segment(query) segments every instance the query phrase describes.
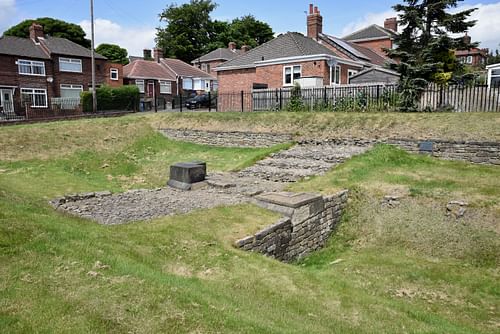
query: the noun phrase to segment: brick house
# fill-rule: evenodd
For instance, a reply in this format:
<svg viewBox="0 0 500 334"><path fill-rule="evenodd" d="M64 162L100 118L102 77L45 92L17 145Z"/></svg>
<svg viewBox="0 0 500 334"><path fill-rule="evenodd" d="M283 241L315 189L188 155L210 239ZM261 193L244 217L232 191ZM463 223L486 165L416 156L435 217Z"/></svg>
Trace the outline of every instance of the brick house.
<svg viewBox="0 0 500 334"><path fill-rule="evenodd" d="M139 89L141 95L141 99L145 109L158 109L158 107L165 109L167 103L172 103L173 95L177 90L177 84L175 75L164 66L157 61L146 60L142 59L137 59L123 67L124 78L124 85L136 85Z"/></svg>
<svg viewBox="0 0 500 334"><path fill-rule="evenodd" d="M472 48L467 50L456 50L455 55L459 62L466 65L474 67L481 67L485 66L489 55L489 49ZM471 38L467 33L463 38L466 44L471 44Z"/></svg>
<svg viewBox="0 0 500 334"><path fill-rule="evenodd" d="M398 34L398 22L396 17L385 19L384 27L374 24L354 32L342 38L344 40L364 47L372 50L383 56L386 56L384 49L392 49L394 46L394 42L395 38Z"/></svg>
<svg viewBox="0 0 500 334"><path fill-rule="evenodd" d="M212 91L217 89L217 78L196 67L177 59L167 58L163 58L163 52L161 49L155 48L152 55L151 49L144 49L144 57L130 57L130 64L125 67L129 67L137 61L146 61L155 62L161 66L166 71L171 74L169 80L173 78L174 82L172 93L174 95L186 95L199 94ZM126 82L130 83L128 76L127 71L125 71Z"/></svg>
<svg viewBox="0 0 500 334"><path fill-rule="evenodd" d="M8 115L26 116L28 110L30 117L43 117L51 113L53 108L52 102L54 97L71 98L79 98L80 92L91 89L91 51L64 38L44 36L43 27L34 23L30 28L30 38L22 38L6 36L0 38L0 113L0 117ZM115 85L120 85L120 72L119 67L108 63L105 57L96 53L96 83L100 85L108 83ZM113 77L106 75L113 70ZM116 75L115 67L118 67L118 79Z"/></svg>
<svg viewBox="0 0 500 334"><path fill-rule="evenodd" d="M265 88L274 89L292 87L295 81L300 80L301 86L309 78L308 82L314 82L316 86L342 85L350 83L350 78L368 68L384 66L393 61L370 49L323 33L323 19L317 7L310 5L307 21L307 36L294 32L283 34L264 44L220 65L216 68L219 84L219 94ZM376 82L385 82L386 72L379 72Z"/></svg>
<svg viewBox="0 0 500 334"><path fill-rule="evenodd" d="M228 48L219 48L192 61L192 65L217 78L217 73L215 68L221 64L235 58L243 53L247 52L250 48L247 46L243 46L239 51L237 48L236 43L232 42L228 43Z"/></svg>

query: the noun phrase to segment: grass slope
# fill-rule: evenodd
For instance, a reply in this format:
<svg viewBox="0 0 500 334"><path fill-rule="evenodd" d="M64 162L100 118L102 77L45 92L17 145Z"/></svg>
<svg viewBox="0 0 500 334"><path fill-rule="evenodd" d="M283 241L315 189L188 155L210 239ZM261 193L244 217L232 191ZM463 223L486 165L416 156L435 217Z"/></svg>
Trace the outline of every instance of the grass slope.
<svg viewBox="0 0 500 334"><path fill-rule="evenodd" d="M292 186L296 190L328 192L345 186L353 190L348 212L328 247L295 265L286 265L256 254L242 252L231 247L233 241L275 221L276 214L248 205L200 211L189 214L122 226L105 227L53 211L46 200L62 193L110 189L121 191L133 187L157 187L165 183L165 167L172 161L205 158L219 170L237 169L274 150L222 149L169 141L156 134L143 120L118 119L68 122L19 127L19 134L10 132L12 142L22 146L29 142L34 157L16 150L17 145L5 146L0 164L0 328L7 333L49 332L250 333L492 333L498 330L499 272L498 204L500 171L497 167L475 166L410 155L390 147L380 146L365 155L353 159L327 175ZM458 223L445 217L443 205L459 195L473 202L466 219ZM397 209L387 210L380 206L381 197L390 191L410 194ZM76 134L57 150L50 148L39 152L47 142L60 142L61 132ZM89 137L79 128L89 127Z"/></svg>

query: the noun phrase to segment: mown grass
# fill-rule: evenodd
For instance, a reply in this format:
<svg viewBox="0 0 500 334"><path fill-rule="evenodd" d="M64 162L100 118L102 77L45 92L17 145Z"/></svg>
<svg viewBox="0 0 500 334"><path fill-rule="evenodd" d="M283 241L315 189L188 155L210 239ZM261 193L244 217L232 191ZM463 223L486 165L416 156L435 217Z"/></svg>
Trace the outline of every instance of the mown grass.
<svg viewBox="0 0 500 334"><path fill-rule="evenodd" d="M56 212L47 203L47 199L66 193L109 189L119 191L134 187L158 187L165 183L168 163L179 160L205 159L217 170L239 169L273 150L225 149L173 142L157 135L151 127L132 123L129 119L67 122L20 127L20 136L11 141L31 145L32 157L11 146L1 152L0 173L0 330L7 333L51 332L72 333L102 332L177 333L495 333L499 325L498 221L499 169L437 160L426 157L409 155L391 147L379 146L365 155L353 159L326 175L292 186L297 191L329 192L341 188L351 188L351 200L343 221L325 249L294 265L288 265L254 254L242 252L231 247L233 241L275 221L276 214L248 205L200 211L185 215L120 226L107 227ZM473 203L464 219L458 222L445 216L444 204L458 196ZM388 209L380 205L381 197L388 193L407 194L399 207ZM45 143L61 140L60 134L74 131L76 136L58 148L38 152ZM106 137L85 136L84 127L89 127L89 133ZM124 130L123 141L115 140ZM30 131L35 138L24 137Z"/></svg>

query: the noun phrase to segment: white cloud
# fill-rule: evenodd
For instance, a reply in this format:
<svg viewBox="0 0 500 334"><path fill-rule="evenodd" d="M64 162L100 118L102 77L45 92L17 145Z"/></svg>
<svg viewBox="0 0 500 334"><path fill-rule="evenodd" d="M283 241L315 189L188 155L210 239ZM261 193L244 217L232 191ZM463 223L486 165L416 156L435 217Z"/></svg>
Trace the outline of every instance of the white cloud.
<svg viewBox="0 0 500 334"><path fill-rule="evenodd" d="M490 4L484 4L466 5L458 7L455 11L460 11L471 8L479 8L472 15L470 19L477 20L477 24L471 29L469 33L473 40L481 42L481 47L486 47L492 49L500 48L500 26L499 22L500 12L500 2ZM346 35L369 25L374 24L383 25L385 18L394 17L398 14L391 10L378 13L368 13L361 18L345 26L342 32L342 36Z"/></svg>
<svg viewBox="0 0 500 334"><path fill-rule="evenodd" d="M151 27L123 27L116 23L106 19L99 19L101 18L95 20L95 33L96 47L102 43L116 44L126 49L130 55L141 56L143 48L153 48L155 45L154 40L156 32L156 29ZM91 24L89 20L85 20L79 23L86 33L89 39L91 35Z"/></svg>
<svg viewBox="0 0 500 334"><path fill-rule="evenodd" d="M16 11L16 7L15 0L0 0L0 31L1 33L4 29L8 28L11 23L12 18L14 15Z"/></svg>

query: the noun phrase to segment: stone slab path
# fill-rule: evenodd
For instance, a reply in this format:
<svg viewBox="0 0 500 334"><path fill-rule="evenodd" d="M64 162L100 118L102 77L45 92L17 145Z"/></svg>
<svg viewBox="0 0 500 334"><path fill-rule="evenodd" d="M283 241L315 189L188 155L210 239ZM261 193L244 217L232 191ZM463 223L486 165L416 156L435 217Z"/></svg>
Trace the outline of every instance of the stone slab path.
<svg viewBox="0 0 500 334"><path fill-rule="evenodd" d="M195 210L232 205L253 201L253 197L264 192L275 192L284 190L289 182L296 182L303 178L322 174L351 157L365 152L369 146L363 146L325 142L299 144L289 149L274 154L250 167L245 169L238 173L210 173L210 165L206 188L186 192L177 190L167 187L154 190L135 190L113 195L100 193L83 196L72 195L57 199L51 202L56 209L96 221L101 224L110 225L122 224L137 221L144 221L167 216L188 213ZM220 138L227 138L220 136L214 139L214 143L220 143ZM209 141L209 137L202 140ZM200 132L195 135L200 137Z"/></svg>

